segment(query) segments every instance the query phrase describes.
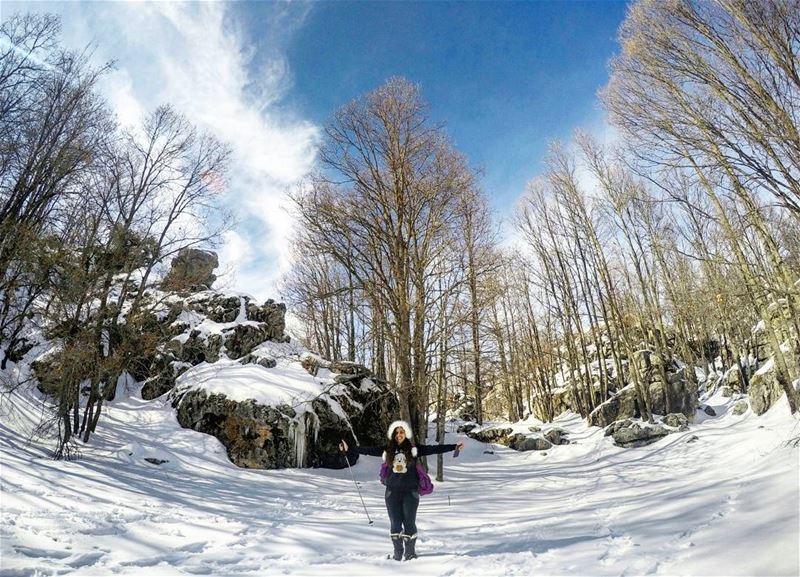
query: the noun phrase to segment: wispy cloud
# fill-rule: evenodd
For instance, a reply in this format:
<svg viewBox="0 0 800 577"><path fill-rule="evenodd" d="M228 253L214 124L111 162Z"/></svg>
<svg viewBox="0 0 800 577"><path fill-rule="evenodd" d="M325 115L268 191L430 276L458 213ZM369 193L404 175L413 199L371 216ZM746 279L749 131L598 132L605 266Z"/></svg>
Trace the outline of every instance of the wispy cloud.
<svg viewBox="0 0 800 577"><path fill-rule="evenodd" d="M236 231L226 236L220 255L224 283L263 298L276 297L275 283L289 265L287 239L291 225L285 206L287 188L310 170L320 137L318 127L291 114L286 107L278 108L291 89L291 72L280 48L302 24L310 5L288 7L281 4L258 4L268 13L263 37L248 39L235 4L211 2L177 3L170 2L112 3L91 3L39 4L9 3L11 10L53 11L61 15L65 42L73 48L96 44L94 56L98 61L115 60L117 69L104 79L103 90L124 125L134 125L148 112L161 103L171 103L201 128L211 132L234 148L226 201L240 221Z"/></svg>

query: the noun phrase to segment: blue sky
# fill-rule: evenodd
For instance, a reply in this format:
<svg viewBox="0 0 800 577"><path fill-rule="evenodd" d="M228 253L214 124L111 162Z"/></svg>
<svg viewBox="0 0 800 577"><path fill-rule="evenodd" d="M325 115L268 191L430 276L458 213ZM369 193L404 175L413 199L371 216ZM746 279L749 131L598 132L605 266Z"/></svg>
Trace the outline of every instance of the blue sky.
<svg viewBox="0 0 800 577"><path fill-rule="evenodd" d="M313 167L322 128L337 107L381 84L390 76L401 75L421 85L435 121L444 122L454 144L483 175L481 183L499 217L507 216L528 181L538 173L549 141L567 139L577 127L598 133L606 130L595 95L607 80L607 63L617 50L616 34L625 12L625 3L612 1L582 2L134 2L17 2L5 0L0 5L0 18L19 10L52 11L62 16L64 43L77 49L94 43L96 62L116 60L116 69L104 79L102 89L124 125L132 125L161 102L171 102L193 121L232 145L234 157L226 203L240 218L220 249L223 283L262 298L277 297L276 283L290 264L287 238L292 224L286 208L286 190Z"/></svg>
<svg viewBox="0 0 800 577"><path fill-rule="evenodd" d="M421 84L435 119L444 122L456 146L484 173L484 188L500 213L521 193L526 183L538 170L549 139L568 138L575 127L598 123L601 116L595 95L607 78L607 62L617 49L616 31L624 16L625 2L607 1L593 2L331 2L315 4L288 45L285 53L293 75L292 100L305 117L324 124L336 107L382 83L389 75L401 75ZM259 5L247 8L258 13Z"/></svg>

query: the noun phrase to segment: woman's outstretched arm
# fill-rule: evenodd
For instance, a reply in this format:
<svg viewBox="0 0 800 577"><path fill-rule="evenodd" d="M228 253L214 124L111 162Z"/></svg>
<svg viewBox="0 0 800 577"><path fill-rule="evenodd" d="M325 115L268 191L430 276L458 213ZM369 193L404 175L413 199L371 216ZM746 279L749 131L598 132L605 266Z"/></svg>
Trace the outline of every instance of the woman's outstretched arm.
<svg viewBox="0 0 800 577"><path fill-rule="evenodd" d="M456 444L428 445L417 445L418 455L421 456L426 456L430 455L450 452L456 450L457 447L460 450L464 446L463 442L460 442Z"/></svg>
<svg viewBox="0 0 800 577"><path fill-rule="evenodd" d="M382 447L372 447L350 446L348 444L345 440L341 440L339 447L341 451L345 452L350 460L354 459L356 454L381 457L385 448Z"/></svg>

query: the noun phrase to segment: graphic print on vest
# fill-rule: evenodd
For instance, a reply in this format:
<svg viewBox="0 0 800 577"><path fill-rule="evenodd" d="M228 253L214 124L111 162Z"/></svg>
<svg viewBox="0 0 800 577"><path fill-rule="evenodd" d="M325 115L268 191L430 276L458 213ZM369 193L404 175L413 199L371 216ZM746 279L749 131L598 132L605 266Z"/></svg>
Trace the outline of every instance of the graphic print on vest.
<svg viewBox="0 0 800 577"><path fill-rule="evenodd" d="M407 465L406 456L404 452L400 452L395 455L393 463L393 472L402 474L407 472Z"/></svg>

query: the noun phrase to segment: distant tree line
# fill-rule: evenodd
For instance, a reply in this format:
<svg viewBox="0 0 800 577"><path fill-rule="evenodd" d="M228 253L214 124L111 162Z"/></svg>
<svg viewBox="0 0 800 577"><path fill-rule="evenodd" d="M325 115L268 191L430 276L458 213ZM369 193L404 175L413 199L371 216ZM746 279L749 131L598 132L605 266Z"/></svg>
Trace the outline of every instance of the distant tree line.
<svg viewBox="0 0 800 577"><path fill-rule="evenodd" d="M554 418L553 391L569 388L576 408L584 417L621 387L634 385L643 417L651 420L647 373L678 365L696 385L695 366L707 371L738 367L743 390L762 359L773 357L777 379L795 413L800 402L791 381L800 378L800 136L797 129L800 116L800 6L794 0L723 0L712 2L642 0L631 5L620 31L621 53L611 62L611 78L601 97L620 138L611 146L579 132L571 143L552 145L543 174L532 180L508 227L522 239L516 250L502 247L477 175L447 139L443 126L431 122L420 87L398 77L342 107L327 125L319 169L294 194L298 225L294 241L295 263L283 286L291 308L305 325L304 343L327 357L366 363L398 390L403 413L424 440L427 415L456 405L480 422L488 416ZM630 359L645 349L664 361L644 369Z"/></svg>
<svg viewBox="0 0 800 577"><path fill-rule="evenodd" d="M52 15L19 14L7 19L0 28L0 368L5 369L39 344L26 332L36 323L57 348L36 367L41 387L54 399L53 417L45 420L42 427L57 432L56 458L68 457L78 436L86 443L101 414L103 403L114 395L119 375L141 371L136 364L155 344L147 313L156 304L145 298L145 288L156 270L184 247L213 241L228 224L216 201L230 153L218 140L201 132L170 106L159 106L136 127L120 127L97 87L112 65L94 66L88 53L66 50L59 41L60 21ZM18 381L5 383L7 388L23 384Z"/></svg>

